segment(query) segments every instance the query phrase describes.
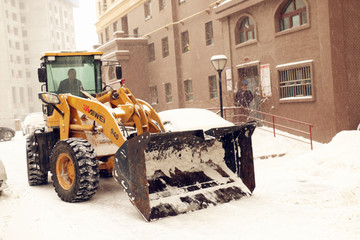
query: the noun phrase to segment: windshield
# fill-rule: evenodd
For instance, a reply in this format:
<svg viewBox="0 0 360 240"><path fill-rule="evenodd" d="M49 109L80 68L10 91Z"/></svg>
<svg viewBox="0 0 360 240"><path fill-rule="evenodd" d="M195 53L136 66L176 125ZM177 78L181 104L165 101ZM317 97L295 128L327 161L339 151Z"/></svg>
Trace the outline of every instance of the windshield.
<svg viewBox="0 0 360 240"><path fill-rule="evenodd" d="M90 55L91 56L56 56L55 61L46 61L47 77L47 91L50 92L59 94L64 93L70 93L74 95L81 96L80 91L82 89L87 92L91 94L97 93L101 92L101 75L100 71L101 65L100 61L94 59L94 57Z"/></svg>

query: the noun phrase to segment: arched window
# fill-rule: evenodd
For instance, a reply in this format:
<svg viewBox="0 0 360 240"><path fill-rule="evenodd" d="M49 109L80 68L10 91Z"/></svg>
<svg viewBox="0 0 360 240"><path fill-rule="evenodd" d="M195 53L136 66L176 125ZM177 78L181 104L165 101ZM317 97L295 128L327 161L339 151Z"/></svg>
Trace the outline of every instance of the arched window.
<svg viewBox="0 0 360 240"><path fill-rule="evenodd" d="M255 29L254 22L248 17L244 17L239 20L236 25L235 35L236 37L235 42L236 40L236 44L239 44L255 39Z"/></svg>
<svg viewBox="0 0 360 240"><path fill-rule="evenodd" d="M280 19L280 31L286 30L295 27L303 25L307 23L307 11L306 6L303 0L290 0L281 11L279 21Z"/></svg>

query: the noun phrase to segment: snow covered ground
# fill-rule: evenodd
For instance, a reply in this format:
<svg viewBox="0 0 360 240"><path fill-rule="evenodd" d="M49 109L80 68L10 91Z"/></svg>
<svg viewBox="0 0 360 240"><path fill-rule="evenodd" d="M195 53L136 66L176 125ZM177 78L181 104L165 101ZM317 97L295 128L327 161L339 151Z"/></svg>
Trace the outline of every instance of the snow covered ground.
<svg viewBox="0 0 360 240"><path fill-rule="evenodd" d="M145 222L128 200L120 185L113 179L101 179L100 187L95 196L88 202L70 204L62 201L58 198L51 184L34 187L28 187L25 152L25 139L19 131L11 142L0 142L0 156L7 170L9 188L4 191L0 197L0 240L27 239L186 239L292 239L327 239L346 239L351 240L360 239L360 131L345 131L340 133L328 144L315 144L313 152L309 145L281 137L274 138L272 134L257 128L253 136L253 145L255 160L255 169L257 186L252 197L174 217L170 217L149 223Z"/></svg>

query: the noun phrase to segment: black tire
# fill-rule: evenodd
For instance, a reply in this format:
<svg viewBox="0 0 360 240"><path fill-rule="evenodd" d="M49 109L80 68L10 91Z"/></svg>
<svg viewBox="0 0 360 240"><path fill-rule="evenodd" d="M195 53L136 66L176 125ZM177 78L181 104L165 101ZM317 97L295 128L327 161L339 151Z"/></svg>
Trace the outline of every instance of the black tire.
<svg viewBox="0 0 360 240"><path fill-rule="evenodd" d="M27 169L28 177L28 182L30 186L34 186L46 184L48 183L48 172L43 172L40 168L39 161L39 157L38 146L34 139L34 135L32 135L26 138Z"/></svg>
<svg viewBox="0 0 360 240"><path fill-rule="evenodd" d="M53 184L58 195L64 202L76 202L85 201L91 198L95 194L99 184L100 175L95 152L90 143L83 139L72 138L63 140L56 143L50 157L50 167L52 175Z"/></svg>
<svg viewBox="0 0 360 240"><path fill-rule="evenodd" d="M10 141L14 136L12 132L10 131L5 131L3 134L3 139L6 141Z"/></svg>

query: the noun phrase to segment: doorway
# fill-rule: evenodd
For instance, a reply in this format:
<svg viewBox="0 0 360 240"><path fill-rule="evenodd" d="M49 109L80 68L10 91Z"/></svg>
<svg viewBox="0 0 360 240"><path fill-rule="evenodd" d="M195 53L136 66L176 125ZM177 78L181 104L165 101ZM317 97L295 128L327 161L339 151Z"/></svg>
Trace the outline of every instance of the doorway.
<svg viewBox="0 0 360 240"><path fill-rule="evenodd" d="M238 68L238 76L237 89L240 90L241 83L244 81L248 82L247 83L247 90L250 90L253 96L253 100L250 102L249 107L251 109L260 111L260 106L261 100L260 89L259 78L258 67L257 65L255 66L251 66ZM253 117L257 118L259 114L251 112L250 113L249 117Z"/></svg>

